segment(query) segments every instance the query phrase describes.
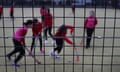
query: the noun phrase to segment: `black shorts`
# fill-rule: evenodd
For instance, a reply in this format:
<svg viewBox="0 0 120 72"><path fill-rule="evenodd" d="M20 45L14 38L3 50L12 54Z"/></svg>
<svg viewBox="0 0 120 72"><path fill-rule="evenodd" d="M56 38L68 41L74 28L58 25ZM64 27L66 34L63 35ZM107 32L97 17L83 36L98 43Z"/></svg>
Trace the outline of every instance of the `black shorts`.
<svg viewBox="0 0 120 72"><path fill-rule="evenodd" d="M13 42L16 49L24 49L22 44L20 44L22 43L18 41L14 39L13 38Z"/></svg>

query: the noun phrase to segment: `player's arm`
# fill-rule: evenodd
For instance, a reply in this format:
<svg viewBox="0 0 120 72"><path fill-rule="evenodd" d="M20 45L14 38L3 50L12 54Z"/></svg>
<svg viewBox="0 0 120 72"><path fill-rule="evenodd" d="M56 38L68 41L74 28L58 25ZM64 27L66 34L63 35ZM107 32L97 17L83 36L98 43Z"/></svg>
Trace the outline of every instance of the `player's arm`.
<svg viewBox="0 0 120 72"><path fill-rule="evenodd" d="M23 38L21 44L25 47L26 47L25 40L25 38Z"/></svg>
<svg viewBox="0 0 120 72"><path fill-rule="evenodd" d="M96 17L95 20L95 27L98 23L98 21Z"/></svg>
<svg viewBox="0 0 120 72"><path fill-rule="evenodd" d="M33 27L32 29L33 37L36 37L37 34L35 30L34 29Z"/></svg>
<svg viewBox="0 0 120 72"><path fill-rule="evenodd" d="M42 30L43 26L42 28L42 23L39 23L38 27L39 26L38 30L39 28L38 33L39 34L41 34Z"/></svg>
<svg viewBox="0 0 120 72"><path fill-rule="evenodd" d="M72 35L74 31L74 27L70 25L66 25L67 29L70 29L71 36Z"/></svg>
<svg viewBox="0 0 120 72"><path fill-rule="evenodd" d="M22 37L23 35L22 41L21 42L24 47L26 47L25 40L25 35L27 34L27 30L23 30Z"/></svg>
<svg viewBox="0 0 120 72"><path fill-rule="evenodd" d="M68 44L73 45L74 45L74 43L66 37L64 37L64 39Z"/></svg>

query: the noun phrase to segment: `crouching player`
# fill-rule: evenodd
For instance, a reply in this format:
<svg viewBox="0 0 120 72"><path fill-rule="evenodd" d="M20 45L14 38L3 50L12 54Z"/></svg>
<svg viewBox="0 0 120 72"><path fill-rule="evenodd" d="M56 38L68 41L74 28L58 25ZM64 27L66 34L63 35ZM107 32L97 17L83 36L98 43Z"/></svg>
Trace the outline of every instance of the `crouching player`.
<svg viewBox="0 0 120 72"><path fill-rule="evenodd" d="M56 41L56 48L54 48L54 49L50 51L50 56L52 56L56 53L54 52L57 51L56 59L57 58L61 57L59 55L63 47L64 41L64 40L68 43L72 45L73 45L75 44L66 37L67 31L67 29L70 29L71 36L72 35L74 31L74 27L69 25L61 25L57 31L54 36L54 38Z"/></svg>
<svg viewBox="0 0 120 72"><path fill-rule="evenodd" d="M11 60L11 56L14 54L19 53L18 55L12 64L14 66L19 67L20 65L19 66L18 61L20 61L25 54L25 46L26 48L25 41L25 35L27 34L28 28L32 28L32 20L28 20L27 22L23 23L24 24L23 27L18 28L16 32L14 33L13 40L14 47L15 47L13 51L8 54L7 53L7 57L10 61Z"/></svg>

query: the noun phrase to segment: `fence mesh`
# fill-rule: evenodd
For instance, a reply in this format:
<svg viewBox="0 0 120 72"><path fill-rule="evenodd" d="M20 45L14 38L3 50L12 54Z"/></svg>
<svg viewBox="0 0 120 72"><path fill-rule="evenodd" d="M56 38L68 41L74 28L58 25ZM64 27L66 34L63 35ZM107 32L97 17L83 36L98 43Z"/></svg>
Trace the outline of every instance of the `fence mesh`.
<svg viewBox="0 0 120 72"><path fill-rule="evenodd" d="M120 24L119 4L116 1L118 0L105 0L97 1L99 0L94 0L90 3L86 3L87 1L88 0L83 1L85 5L82 5L78 3L76 3L76 0L64 0L57 5L55 4L53 0L48 2L45 0L47 2L40 2L43 0L25 0L27 1L21 0L22 1L16 0L10 0L12 1L5 0L1 0L1 3L0 3L3 8L3 13L1 14L0 25L0 71L3 72L55 72L116 72L120 71L120 44L119 46L120 40L120 27L119 22ZM63 24L66 25L71 25L73 26L75 31L73 35L70 35L69 30L68 31L66 37L73 41L73 44L74 42L78 51L76 55L76 51L74 50L74 46L70 45L65 42L63 46L62 51L60 54L60 58L56 60L55 56L51 57L49 52L56 47L56 44L52 44L52 40L50 36L48 36L48 44L44 44L44 34L42 31L42 35L43 47L46 53L42 54L41 54L39 50L40 47L39 42L37 43L35 49L34 47L34 52L33 56L30 56L26 49L26 55L19 61L20 67L16 67L12 65L12 63L17 56L19 54L16 54L11 57L12 59L10 62L6 56L6 55L14 49L13 40L12 40L14 32L20 27L23 26L23 22L24 22L29 19L37 18L40 22L42 22L41 18L40 9L43 4L45 7L50 9L50 13L52 14L53 18L52 34L54 35L59 27ZM92 36L91 45L90 43L90 48L86 49L86 38L87 40L86 30L84 26L84 23L86 19L89 15L89 11L91 11L91 10L95 11L96 18L98 19L98 23L95 28L95 30ZM29 51L31 46L32 40L32 29L29 29L26 36L25 37L25 42L28 50L29 48ZM13 5L14 10L13 14L15 18L10 18L10 6ZM76 57L77 55L80 57L80 61L76 61ZM72 12L72 6L75 6L75 13ZM36 63L36 59L37 60L41 61L41 64ZM69 2L64 2L67 1Z"/></svg>

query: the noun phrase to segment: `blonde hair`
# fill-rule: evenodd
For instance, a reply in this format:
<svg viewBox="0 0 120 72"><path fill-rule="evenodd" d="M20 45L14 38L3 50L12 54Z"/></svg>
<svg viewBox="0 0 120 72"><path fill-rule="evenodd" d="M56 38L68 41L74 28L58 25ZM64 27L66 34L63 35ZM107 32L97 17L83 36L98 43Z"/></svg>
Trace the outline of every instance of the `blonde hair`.
<svg viewBox="0 0 120 72"><path fill-rule="evenodd" d="M92 11L89 11L90 16L94 16L95 18L96 15L94 10L90 10Z"/></svg>

